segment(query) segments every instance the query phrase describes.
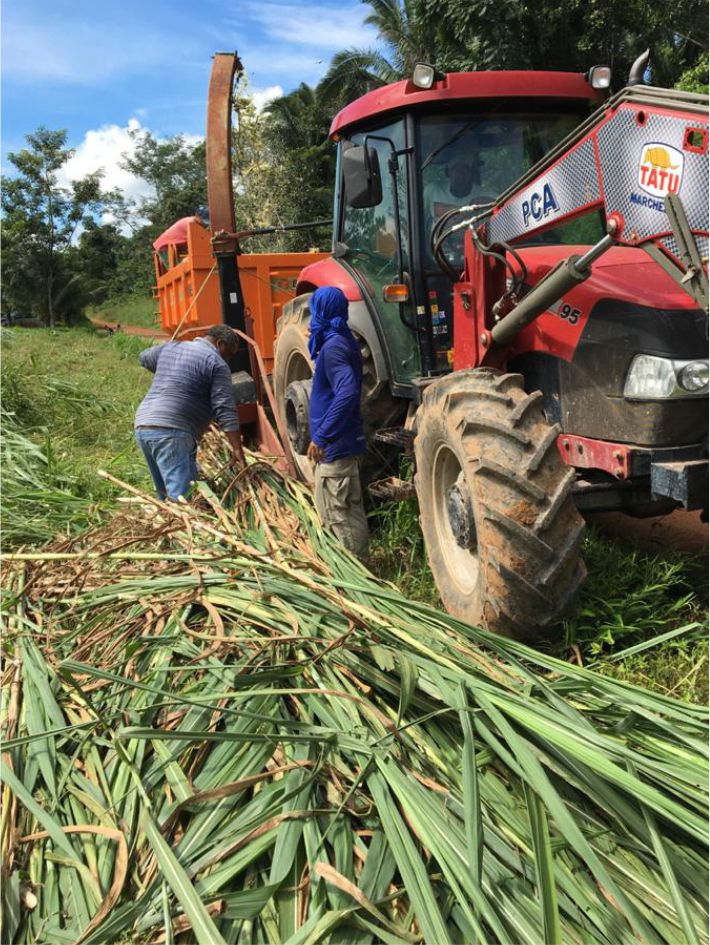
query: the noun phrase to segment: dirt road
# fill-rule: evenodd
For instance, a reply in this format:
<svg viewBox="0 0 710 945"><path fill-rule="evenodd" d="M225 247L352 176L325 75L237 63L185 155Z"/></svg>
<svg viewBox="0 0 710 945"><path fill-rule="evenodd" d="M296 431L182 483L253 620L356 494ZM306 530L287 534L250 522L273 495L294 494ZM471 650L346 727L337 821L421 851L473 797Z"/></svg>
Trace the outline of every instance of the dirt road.
<svg viewBox="0 0 710 945"><path fill-rule="evenodd" d="M680 510L666 516L638 519L618 513L597 513L588 517L589 522L597 525L607 534L617 537L633 539L639 546L651 549L670 547L687 552L706 555L708 551L708 524L700 521L700 511L688 512Z"/></svg>
<svg viewBox="0 0 710 945"><path fill-rule="evenodd" d="M167 340L169 336L161 330L157 328L145 328L140 326L128 325L123 325L95 318L89 319L96 328L114 331L120 331L126 334L131 335Z"/></svg>

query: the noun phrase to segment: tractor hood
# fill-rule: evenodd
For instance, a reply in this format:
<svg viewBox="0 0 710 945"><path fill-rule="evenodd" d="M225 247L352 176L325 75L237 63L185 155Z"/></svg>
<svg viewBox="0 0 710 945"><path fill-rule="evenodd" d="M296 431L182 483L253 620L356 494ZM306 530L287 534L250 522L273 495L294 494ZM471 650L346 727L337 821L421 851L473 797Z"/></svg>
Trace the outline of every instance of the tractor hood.
<svg viewBox="0 0 710 945"><path fill-rule="evenodd" d="M624 247L614 247L593 264L591 277L584 283L585 291L598 299L614 299L639 305L668 310L697 308L697 304L641 249ZM524 260L528 269L527 285L535 285L559 262L573 254L581 255L588 250L588 246L557 245L553 246L519 248L520 255Z"/></svg>

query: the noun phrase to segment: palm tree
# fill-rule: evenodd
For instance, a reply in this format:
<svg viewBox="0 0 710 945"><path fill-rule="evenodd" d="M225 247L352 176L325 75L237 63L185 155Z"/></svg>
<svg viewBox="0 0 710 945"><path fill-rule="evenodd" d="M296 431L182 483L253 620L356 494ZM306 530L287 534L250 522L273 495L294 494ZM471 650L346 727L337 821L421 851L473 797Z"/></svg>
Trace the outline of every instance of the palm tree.
<svg viewBox="0 0 710 945"><path fill-rule="evenodd" d="M319 147L327 139L331 112L325 106L318 90L304 82L291 92L272 101L265 110L270 120L270 127L277 132L284 148L290 150Z"/></svg>
<svg viewBox="0 0 710 945"><path fill-rule="evenodd" d="M416 61L434 62L437 36L423 0L364 0L372 10L364 21L377 29L384 51L352 48L340 51L334 55L329 68L318 88L322 99L332 105L342 105L374 89L410 76Z"/></svg>

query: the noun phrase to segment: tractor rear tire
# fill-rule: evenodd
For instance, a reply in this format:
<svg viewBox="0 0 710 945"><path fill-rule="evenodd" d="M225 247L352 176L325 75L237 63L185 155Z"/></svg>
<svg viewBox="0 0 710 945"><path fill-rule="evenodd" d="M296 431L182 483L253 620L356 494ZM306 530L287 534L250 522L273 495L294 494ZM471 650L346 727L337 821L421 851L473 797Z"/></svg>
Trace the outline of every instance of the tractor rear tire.
<svg viewBox="0 0 710 945"><path fill-rule="evenodd" d="M584 522L574 506L571 492L576 473L559 456L556 443L560 428L550 425L543 414L541 392L525 393L520 376L479 369L453 373L427 387L418 415L415 444L416 484L422 528L430 566L443 603L450 613L468 622L517 639L533 640L554 624L570 609L587 572L579 554Z"/></svg>
<svg viewBox="0 0 710 945"><path fill-rule="evenodd" d="M362 482L367 483L382 473L397 457L391 449L373 443L374 432L380 428L401 424L408 403L392 398L388 383L378 379L372 354L364 338L355 331L354 335L360 346L363 368L361 405L364 430L368 449L361 468ZM282 316L278 319L273 376L273 387L280 419L286 426L286 391L293 381L304 381L312 378L314 367L308 349L310 314L309 304L310 294L302 294L284 305ZM312 486L314 479L314 467L309 459L292 451L300 477Z"/></svg>
<svg viewBox="0 0 710 945"><path fill-rule="evenodd" d="M282 314L278 321L275 345L274 366L272 379L275 399L280 421L286 429L287 424L286 407L286 392L290 384L296 381L306 381L311 379L313 374L313 366L308 349L308 329L310 317L308 306L309 295L302 295L284 305ZM314 465L308 458L292 449L292 453L300 478L311 486L314 481Z"/></svg>

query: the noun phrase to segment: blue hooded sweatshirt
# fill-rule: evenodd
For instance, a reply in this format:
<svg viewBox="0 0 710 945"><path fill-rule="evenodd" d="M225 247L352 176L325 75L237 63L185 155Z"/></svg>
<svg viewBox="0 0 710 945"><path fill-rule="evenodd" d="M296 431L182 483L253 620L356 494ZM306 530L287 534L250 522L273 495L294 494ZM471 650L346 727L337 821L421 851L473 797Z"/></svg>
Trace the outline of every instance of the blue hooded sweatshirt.
<svg viewBox="0 0 710 945"><path fill-rule="evenodd" d="M310 300L311 321L310 326L309 351L316 365L310 400L310 426L312 442L324 449L326 462L363 453L366 449L360 406L362 379L362 358L359 347L347 324L348 303L343 291L332 286L316 289Z"/></svg>

